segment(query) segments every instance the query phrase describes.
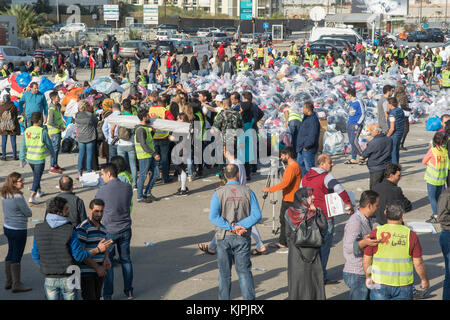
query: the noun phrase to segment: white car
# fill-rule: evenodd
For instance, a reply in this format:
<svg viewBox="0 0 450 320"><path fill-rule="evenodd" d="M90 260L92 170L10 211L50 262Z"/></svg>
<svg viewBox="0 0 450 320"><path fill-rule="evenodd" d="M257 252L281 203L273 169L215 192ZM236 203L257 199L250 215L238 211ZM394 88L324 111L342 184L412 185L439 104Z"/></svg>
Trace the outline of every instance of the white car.
<svg viewBox="0 0 450 320"><path fill-rule="evenodd" d="M30 62L34 61L32 56L28 56L25 52L17 47L11 46L0 46L0 64L8 64L10 68L10 72L11 71L18 68L21 66L25 66L26 62L30 61Z"/></svg>
<svg viewBox="0 0 450 320"><path fill-rule="evenodd" d="M85 23L71 23L73 24L69 24L61 28L60 27L60 32L85 32L87 31L87 27Z"/></svg>
<svg viewBox="0 0 450 320"><path fill-rule="evenodd" d="M200 28L197 33L197 36L200 37L206 37L211 33L209 29L207 28Z"/></svg>
<svg viewBox="0 0 450 320"><path fill-rule="evenodd" d="M172 32L168 31L158 31L156 34L156 35L155 39L160 41L163 40L168 40L168 39L173 37L173 36Z"/></svg>
<svg viewBox="0 0 450 320"><path fill-rule="evenodd" d="M223 32L218 28L215 27L212 27L208 28L208 29L210 33L214 33Z"/></svg>
<svg viewBox="0 0 450 320"><path fill-rule="evenodd" d="M189 36L188 38L185 34L173 34L171 38L168 40L184 41L185 41L189 40Z"/></svg>

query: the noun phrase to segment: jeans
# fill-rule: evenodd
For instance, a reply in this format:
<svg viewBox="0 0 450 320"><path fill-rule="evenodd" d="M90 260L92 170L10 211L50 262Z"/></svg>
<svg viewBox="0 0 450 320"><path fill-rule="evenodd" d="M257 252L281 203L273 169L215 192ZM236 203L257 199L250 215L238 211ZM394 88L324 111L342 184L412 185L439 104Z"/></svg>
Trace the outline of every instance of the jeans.
<svg viewBox="0 0 450 320"><path fill-rule="evenodd" d="M160 160L162 175L162 179L165 184L169 181L169 169L170 165L169 160L169 140L165 140L161 139L162 140L154 140L154 144L155 152L160 155Z"/></svg>
<svg viewBox="0 0 450 320"><path fill-rule="evenodd" d="M295 146L297 139L298 134L301 124L302 123L298 120L290 120L288 124L289 130L291 134L292 138L292 145Z"/></svg>
<svg viewBox="0 0 450 320"><path fill-rule="evenodd" d="M265 247L263 241L262 243L261 237L258 230L256 226L253 226L251 230L251 236L255 241L257 250L261 250ZM208 248L215 251L217 247L217 240L215 234L209 245L208 244Z"/></svg>
<svg viewBox="0 0 450 320"><path fill-rule="evenodd" d="M139 159L139 176L137 188L137 199L139 200L143 198L143 191L146 177L148 172L152 171L148 184L145 190L146 195L150 193L154 185L159 174L159 169L153 157L151 158L143 159Z"/></svg>
<svg viewBox="0 0 450 320"><path fill-rule="evenodd" d="M81 174L83 171L83 160L86 153L86 170L88 173L92 171L92 159L94 151L94 147L96 146L96 142L94 139L93 141L86 143L84 143L78 142L79 149L78 160L78 172Z"/></svg>
<svg viewBox="0 0 450 320"><path fill-rule="evenodd" d="M65 300L77 300L77 289L73 288L69 288L68 277L62 278L49 278L45 278L44 287L45 295L47 300L61 300L62 297Z"/></svg>
<svg viewBox="0 0 450 320"><path fill-rule="evenodd" d="M209 71L207 70L202 70L201 73L201 77L204 77L209 75Z"/></svg>
<svg viewBox="0 0 450 320"><path fill-rule="evenodd" d="M328 280L327 276L327 272L326 268L330 252L332 245L334 233L334 218L330 218L332 219L327 219L328 227L328 229L322 234L324 238L324 243L321 248L321 258L322 266L324 277L324 281Z"/></svg>
<svg viewBox="0 0 450 320"><path fill-rule="evenodd" d="M7 238L8 242L8 252L5 261L9 261L13 264L16 263L20 263L22 258L27 238L27 230L15 230L4 227L4 233Z"/></svg>
<svg viewBox="0 0 450 320"><path fill-rule="evenodd" d="M399 164L399 154L402 135L392 135L391 138L393 142L393 147L391 155L392 159L392 163Z"/></svg>
<svg viewBox="0 0 450 320"><path fill-rule="evenodd" d="M234 261L236 270L238 275L243 300L254 300L255 298L254 282L251 270L252 265L250 258L251 238L247 236L225 235L225 239L217 241L217 259L219 271L219 300L230 300L231 282L231 268Z"/></svg>
<svg viewBox="0 0 450 320"><path fill-rule="evenodd" d="M343 272L343 278L345 283L350 289L350 300L369 300L369 290L366 285L365 282L365 275Z"/></svg>
<svg viewBox="0 0 450 320"><path fill-rule="evenodd" d="M52 143L53 148L55 153L55 157L51 157L50 160L50 167L53 167L58 164L58 156L60 148L61 142L61 133L59 133L50 136Z"/></svg>
<svg viewBox="0 0 450 320"><path fill-rule="evenodd" d="M45 165L45 161L44 163L38 164L31 164L30 162L30 166L33 172L33 182L31 190L32 193L35 193L41 189L41 187L40 182L44 171Z"/></svg>
<svg viewBox="0 0 450 320"><path fill-rule="evenodd" d="M409 117L405 117L405 123L404 130L401 141L401 146L405 147L404 146L404 143L409 132Z"/></svg>
<svg viewBox="0 0 450 320"><path fill-rule="evenodd" d="M198 74L198 70L191 70L192 77L193 76L197 76Z"/></svg>
<svg viewBox="0 0 450 320"><path fill-rule="evenodd" d="M413 285L396 287L381 284L377 284L375 287L370 290L370 300L413 300Z"/></svg>
<svg viewBox="0 0 450 320"><path fill-rule="evenodd" d="M133 283L133 270L130 253L130 243L132 235L131 228L130 228L120 233L114 234L107 234L107 239L111 239L115 242L113 244L109 249L109 253L111 257L113 257L113 253L116 245L118 251L121 264L124 283L124 292L126 295L133 292L132 281ZM107 272L104 281L103 296L110 299L113 294L114 284L114 272L112 266Z"/></svg>
<svg viewBox="0 0 450 320"><path fill-rule="evenodd" d="M17 151L16 136L14 135L9 135L13 154L14 158L15 157L17 156ZM8 135L2 135L2 156L6 157L6 147L7 143Z"/></svg>
<svg viewBox="0 0 450 320"><path fill-rule="evenodd" d="M113 157L118 155L117 152L118 145L117 147L117 145L113 145L109 144L109 155L108 162L110 162Z"/></svg>
<svg viewBox="0 0 450 320"><path fill-rule="evenodd" d="M351 155L352 159L356 159L357 155L357 154L361 154L362 152L359 145L358 140L360 134L363 126L361 125L358 126L358 129L355 129L355 125L347 123L347 130L349 142L351 145Z"/></svg>
<svg viewBox="0 0 450 320"><path fill-rule="evenodd" d="M442 230L440 234L440 236L439 240L442 251L444 257L445 267L445 276L443 286L443 300L450 300L450 231L448 230Z"/></svg>
<svg viewBox="0 0 450 320"><path fill-rule="evenodd" d="M149 83L156 83L156 78L155 73L149 73Z"/></svg>
<svg viewBox="0 0 450 320"><path fill-rule="evenodd" d="M136 157L135 145L127 146L122 146L118 145L117 151L118 155L123 157L128 164L129 164L132 175L133 187L137 185L137 178Z"/></svg>
<svg viewBox="0 0 450 320"><path fill-rule="evenodd" d="M302 176L306 175L306 174L311 168L315 166L315 160L316 154L309 151L306 151L302 149L297 154L297 163L298 163L300 167L302 172Z"/></svg>
<svg viewBox="0 0 450 320"><path fill-rule="evenodd" d="M437 215L437 205L439 197L444 187L445 186L435 186L428 183L427 184L427 188L428 198L429 198L433 214L433 215Z"/></svg>

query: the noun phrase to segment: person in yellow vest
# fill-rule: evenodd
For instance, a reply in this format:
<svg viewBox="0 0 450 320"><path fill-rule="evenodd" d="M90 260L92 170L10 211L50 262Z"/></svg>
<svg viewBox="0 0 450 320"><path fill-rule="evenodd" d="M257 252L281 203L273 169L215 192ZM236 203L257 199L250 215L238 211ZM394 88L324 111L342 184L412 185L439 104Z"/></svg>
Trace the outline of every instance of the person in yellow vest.
<svg viewBox="0 0 450 320"><path fill-rule="evenodd" d="M136 72L138 85L143 87L146 88L147 88L147 81L144 75L142 75L140 71L138 71Z"/></svg>
<svg viewBox="0 0 450 320"><path fill-rule="evenodd" d="M443 133L438 132L433 136L432 148L429 149L422 161L422 164L427 166L425 176L425 180L427 184L428 197L430 201L432 209L432 217L426 222L433 223L438 223L437 219L438 215L437 208L437 203L440 195L445 187L450 166L449 163L448 152L445 146L447 142Z"/></svg>
<svg viewBox="0 0 450 320"><path fill-rule="evenodd" d="M422 256L422 249L417 234L409 228L403 224L404 214L405 212L400 203L391 203L386 208L386 212L387 224L378 227L369 234L369 238L380 240L378 246L369 246L364 249L363 266L366 277L366 286L371 289L370 296L370 300L413 300L413 296L414 268L421 280L421 287L424 291L430 287L424 262Z"/></svg>
<svg viewBox="0 0 450 320"><path fill-rule="evenodd" d="M333 66L332 69L336 77L337 76L338 76L342 74L342 69L340 65L336 62L333 62Z"/></svg>
<svg viewBox="0 0 450 320"><path fill-rule="evenodd" d="M289 107L284 110L285 127L288 128L291 134L292 139L291 144L296 147L298 133L300 129L301 123L303 118L303 114L297 111L292 107ZM297 154L294 155L297 156Z"/></svg>
<svg viewBox="0 0 450 320"><path fill-rule="evenodd" d="M292 51L294 55L298 50L297 46L294 41L291 41L291 44L290 51Z"/></svg>
<svg viewBox="0 0 450 320"><path fill-rule="evenodd" d="M31 118L32 126L26 129L23 136L19 158L21 169L28 162L33 172L33 183L31 189L31 194L28 202L31 205L36 205L40 203L35 198L39 198L45 195L42 191L40 183L42 175L44 171L46 155L46 150L50 153L52 157L56 157L53 149L52 142L47 132L46 128L41 127L42 123L42 114L39 112L33 112Z"/></svg>
<svg viewBox="0 0 450 320"><path fill-rule="evenodd" d="M438 48L436 48L435 55L434 53L433 60L435 72L435 76L439 75L441 72L443 63L443 59L441 55L440 54L440 49Z"/></svg>
<svg viewBox="0 0 450 320"><path fill-rule="evenodd" d="M51 101L48 110L48 121L47 123L48 133L51 139L55 154L55 157L50 157L50 166L49 173L62 174L63 168L59 167L58 162L58 156L61 143L61 132L65 130L65 123L62 118L61 111L60 98L57 91L52 91L49 96Z"/></svg>
<svg viewBox="0 0 450 320"><path fill-rule="evenodd" d="M237 58L236 63L236 73L241 71L242 56L240 54Z"/></svg>
<svg viewBox="0 0 450 320"><path fill-rule="evenodd" d="M248 59L246 58L244 58L241 63L240 67L240 71L249 71L250 69L250 65L248 63Z"/></svg>
<svg viewBox="0 0 450 320"><path fill-rule="evenodd" d="M38 67L37 65L31 73L32 78L33 77L38 77L39 75L40 69L39 65Z"/></svg>
<svg viewBox="0 0 450 320"><path fill-rule="evenodd" d="M442 71L442 78L440 81L441 88L448 91L450 90L450 64L447 64L446 68Z"/></svg>
<svg viewBox="0 0 450 320"><path fill-rule="evenodd" d="M60 83L66 81L67 79L68 78L66 72L65 74L63 69L59 69L57 75L55 77L54 82L56 83Z"/></svg>
<svg viewBox="0 0 450 320"><path fill-rule="evenodd" d="M0 71L0 77L1 77L5 78L9 76L11 72L7 69L9 69L9 67L7 63L3 63Z"/></svg>
<svg viewBox="0 0 450 320"><path fill-rule="evenodd" d="M311 64L310 60L311 58L311 51L309 43L308 44L307 42L306 47L304 51L304 57L303 62L304 64L308 63Z"/></svg>
<svg viewBox="0 0 450 320"><path fill-rule="evenodd" d="M159 175L159 170L156 161L160 161L160 157L155 150L151 129L149 126L150 122L150 117L146 109L143 108L138 111L138 116L140 123L135 129L135 135L134 139L136 154L139 164L139 175L137 193L137 201L149 203L157 199L151 195L151 191L157 178ZM144 194L144 186L147 175L150 170L152 172Z"/></svg>
<svg viewBox="0 0 450 320"><path fill-rule="evenodd" d="M264 65L264 61L265 51L262 45L263 44L260 44L258 49L257 50L257 57L259 61L260 65Z"/></svg>
<svg viewBox="0 0 450 320"><path fill-rule="evenodd" d="M169 173L169 169L170 165L169 160L169 146L170 142L168 138L170 134L168 131L156 130L153 136L155 149L160 156L161 160L162 177L163 183L170 183ZM169 110L165 108L167 104L167 99L164 97L159 97L157 105L150 107L148 112L150 117L155 119L156 118L175 121L175 119Z"/></svg>
<svg viewBox="0 0 450 320"><path fill-rule="evenodd" d="M292 65L296 64L295 63L295 56L293 52L294 51L290 51L288 56L287 57L289 61L291 64Z"/></svg>

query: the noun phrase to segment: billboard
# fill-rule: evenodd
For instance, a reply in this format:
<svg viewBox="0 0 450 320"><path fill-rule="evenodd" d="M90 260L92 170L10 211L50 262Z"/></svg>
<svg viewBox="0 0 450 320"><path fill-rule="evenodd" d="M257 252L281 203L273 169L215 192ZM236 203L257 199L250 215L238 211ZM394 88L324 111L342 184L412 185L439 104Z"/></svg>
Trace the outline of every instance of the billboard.
<svg viewBox="0 0 450 320"><path fill-rule="evenodd" d="M393 16L404 16L408 15L409 0L352 0L352 4L351 13L370 13L383 14Z"/></svg>
<svg viewBox="0 0 450 320"><path fill-rule="evenodd" d="M150 4L146 4L148 5L144 5L143 10L143 23L146 24L153 24L158 25L158 5Z"/></svg>
<svg viewBox="0 0 450 320"><path fill-rule="evenodd" d="M119 5L104 5L104 20L107 21L118 21L119 19Z"/></svg>
<svg viewBox="0 0 450 320"><path fill-rule="evenodd" d="M240 3L240 19L243 20L252 20L253 14L253 7L252 0L241 0Z"/></svg>

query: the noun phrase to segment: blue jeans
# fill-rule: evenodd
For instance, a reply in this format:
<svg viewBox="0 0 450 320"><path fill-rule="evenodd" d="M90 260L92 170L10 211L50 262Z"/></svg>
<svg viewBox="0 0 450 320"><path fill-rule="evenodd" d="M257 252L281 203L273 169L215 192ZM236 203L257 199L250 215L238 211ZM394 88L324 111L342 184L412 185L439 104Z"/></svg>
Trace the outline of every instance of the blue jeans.
<svg viewBox="0 0 450 320"><path fill-rule="evenodd" d="M332 219L327 219L328 227L328 229L322 234L324 238L324 243L321 248L321 259L324 277L324 281L328 280L327 279L327 273L326 268L330 252L332 245L334 233L334 218L330 218Z"/></svg>
<svg viewBox="0 0 450 320"><path fill-rule="evenodd" d="M254 282L251 270L252 266L250 258L251 238L247 236L228 235L227 234L223 240L217 240L217 259L219 271L219 300L230 300L231 282L231 268L234 261L236 270L238 275L242 296L244 300L254 300L255 298Z"/></svg>
<svg viewBox="0 0 450 320"><path fill-rule="evenodd" d="M78 158L78 172L81 173L83 172L83 160L86 154L86 169L87 173L91 172L92 170L92 159L96 142L94 139L93 141L86 143L84 143L78 142L79 151Z"/></svg>
<svg viewBox="0 0 450 320"><path fill-rule="evenodd" d="M120 233L114 234L107 234L107 239L111 239L115 242L113 244L109 249L109 254L112 258L116 245L118 251L121 264L124 283L124 292L126 295L133 292L132 281L133 283L133 270L130 253L130 244L132 233L131 228L130 228ZM107 272L104 281L103 296L110 299L113 294L114 284L114 272L112 266Z"/></svg>
<svg viewBox="0 0 450 320"><path fill-rule="evenodd" d="M365 282L365 275L343 272L343 278L345 283L350 289L350 300L369 300L369 290L366 285Z"/></svg>
<svg viewBox="0 0 450 320"><path fill-rule="evenodd" d="M149 83L156 83L156 78L155 73L149 73Z"/></svg>
<svg viewBox="0 0 450 320"><path fill-rule="evenodd" d="M58 158L61 142L61 133L57 133L59 134L54 134L50 136L52 143L53 148L55 153L55 157L51 157L50 160L50 167L53 167L58 164Z"/></svg>
<svg viewBox="0 0 450 320"><path fill-rule="evenodd" d="M63 278L45 278L44 286L44 290L45 294L47 300L62 300L60 299L69 300L78 300L77 289L73 288L73 289L69 288L68 281L68 277Z"/></svg>
<svg viewBox="0 0 450 320"><path fill-rule="evenodd" d="M149 182L145 190L145 194L148 195L151 191L154 185L159 174L159 169L156 162L153 157L151 158L143 159L139 159L139 176L137 188L137 198L138 200L142 199L144 194L143 190L144 188L145 180L149 171L152 172L150 177Z"/></svg>
<svg viewBox="0 0 450 320"><path fill-rule="evenodd" d="M428 196L431 206L433 215L437 215L437 205L439 197L444 187L445 186L437 186L427 183L427 190Z"/></svg>
<svg viewBox="0 0 450 320"><path fill-rule="evenodd" d="M391 155L392 159L392 163L399 164L399 157L400 147L401 143L402 135L392 135L391 138L393 142L393 147Z"/></svg>
<svg viewBox="0 0 450 320"><path fill-rule="evenodd" d="M370 300L413 300L413 285L396 287L385 285L377 284L374 288L370 290Z"/></svg>
<svg viewBox="0 0 450 320"><path fill-rule="evenodd" d="M129 164L132 175L132 177L133 187L137 185L137 178L136 157L135 145L127 146L122 146L118 145L117 151L118 155L123 157L128 164Z"/></svg>
<svg viewBox="0 0 450 320"><path fill-rule="evenodd" d="M109 148L109 156L108 161L110 162L113 157L118 155L117 150L118 146L116 145L111 145L110 143Z"/></svg>
<svg viewBox="0 0 450 320"><path fill-rule="evenodd" d="M8 252L5 261L9 261L12 263L20 263L22 258L27 239L27 230L15 230L4 227L4 233L7 238L8 242Z"/></svg>
<svg viewBox="0 0 450 320"><path fill-rule="evenodd" d="M192 75L193 76L197 76L198 74L198 70L193 70L191 71Z"/></svg>
<svg viewBox="0 0 450 320"><path fill-rule="evenodd" d="M292 145L295 146L297 139L298 134L301 124L302 123L298 120L290 120L288 124L289 130L291 134L292 140Z"/></svg>
<svg viewBox="0 0 450 320"><path fill-rule="evenodd" d="M446 230L442 230L440 234L440 236L439 240L442 251L444 257L445 267L445 276L443 286L443 300L450 300L450 231Z"/></svg>
<svg viewBox="0 0 450 320"><path fill-rule="evenodd" d="M154 144L155 152L160 155L160 162L161 166L162 178L163 182L166 183L169 181L169 170L170 166L169 159L169 140L165 139L166 140L163 139L159 140L154 140Z"/></svg>
<svg viewBox="0 0 450 320"><path fill-rule="evenodd" d="M209 71L207 70L203 70L202 72L201 70L201 75L202 77L207 76L209 75Z"/></svg>
<svg viewBox="0 0 450 320"><path fill-rule="evenodd" d="M32 193L35 193L41 189L41 184L40 186L41 179L44 171L45 165L45 161L44 163L38 164L31 164L30 162L30 166L32 170L33 174L33 182L31 190Z"/></svg>
<svg viewBox="0 0 450 320"><path fill-rule="evenodd" d="M302 176L306 175L306 174L311 168L315 166L315 160L316 154L309 151L306 151L302 149L302 150L297 153L297 163L298 163L300 167L302 172Z"/></svg>
<svg viewBox="0 0 450 320"><path fill-rule="evenodd" d="M355 125L347 123L347 130L349 142L351 146L351 155L352 159L356 159L358 154L361 154L362 152L359 145L358 140L360 133L362 129L362 125L359 126L358 129L355 129Z"/></svg>
<svg viewBox="0 0 450 320"><path fill-rule="evenodd" d="M14 157L18 156L17 155L17 151L16 136L14 135L9 135L13 154ZM3 135L2 138L2 156L6 157L6 147L7 143L8 135Z"/></svg>

